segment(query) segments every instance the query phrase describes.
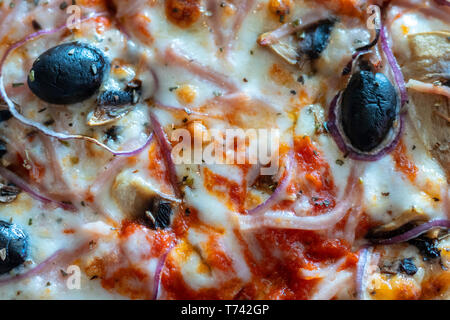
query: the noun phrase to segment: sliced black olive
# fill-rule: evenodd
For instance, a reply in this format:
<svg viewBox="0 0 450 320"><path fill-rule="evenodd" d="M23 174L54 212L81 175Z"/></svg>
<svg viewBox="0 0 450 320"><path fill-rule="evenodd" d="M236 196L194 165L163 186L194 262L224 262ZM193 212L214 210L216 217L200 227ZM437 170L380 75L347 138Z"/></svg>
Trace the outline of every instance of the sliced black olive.
<svg viewBox="0 0 450 320"><path fill-rule="evenodd" d="M146 218L149 223L151 228L156 229L164 229L170 226L170 222L171 216L173 212L171 203L157 198L153 200L149 210L146 211Z"/></svg>
<svg viewBox="0 0 450 320"><path fill-rule="evenodd" d="M328 19L330 20L323 20L305 29L301 35L301 40L299 44L299 55L307 55L311 59L317 59L329 44L330 37L333 27L335 23L335 20Z"/></svg>
<svg viewBox="0 0 450 320"><path fill-rule="evenodd" d="M0 203L10 203L15 200L20 193L21 189L12 184L8 185L1 183L0 184Z"/></svg>
<svg viewBox="0 0 450 320"><path fill-rule="evenodd" d="M0 140L0 158L1 158L7 153L7 149L6 142L5 142L2 140Z"/></svg>
<svg viewBox="0 0 450 320"><path fill-rule="evenodd" d="M8 120L12 118L12 115L9 110L1 110L0 113L0 122L8 121Z"/></svg>
<svg viewBox="0 0 450 320"><path fill-rule="evenodd" d="M360 71L352 75L349 83L342 96L341 115L343 130L353 146L359 150L367 152L372 150L381 144L391 129L395 119L398 101L396 92L394 87L384 74L378 73L375 74L369 71Z"/></svg>
<svg viewBox="0 0 450 320"><path fill-rule="evenodd" d="M105 133L107 139L110 140L117 141L119 138L119 136L123 128L118 126L112 126L106 130Z"/></svg>
<svg viewBox="0 0 450 320"><path fill-rule="evenodd" d="M33 93L41 99L49 103L56 104L71 104L81 102L89 98L98 90L109 67L107 59L99 49L84 43L76 42L72 42L59 45L50 49L39 56L34 63L28 78L28 85Z"/></svg>
<svg viewBox="0 0 450 320"><path fill-rule="evenodd" d="M140 98L141 92L142 83L139 79L134 79L127 84L126 90L110 90L102 92L97 99L97 106L122 106L130 104L136 104Z"/></svg>
<svg viewBox="0 0 450 320"><path fill-rule="evenodd" d="M100 95L97 99L97 105L102 106L121 106L134 103L133 102L133 94L132 92L116 90L109 90L111 91L106 91L100 94Z"/></svg>
<svg viewBox="0 0 450 320"><path fill-rule="evenodd" d="M437 240L435 239L431 239L425 236L421 236L419 237L411 240L408 242L418 248L420 253L424 258L424 260L431 260L436 259L440 257L440 251L438 247L437 246Z"/></svg>
<svg viewBox="0 0 450 320"><path fill-rule="evenodd" d="M28 253L28 238L22 229L18 226L4 221L0 221L0 275L8 272L24 263Z"/></svg>
<svg viewBox="0 0 450 320"><path fill-rule="evenodd" d="M404 273L408 275L415 275L418 270L411 258L407 258L400 261L400 263L399 268L400 272Z"/></svg>

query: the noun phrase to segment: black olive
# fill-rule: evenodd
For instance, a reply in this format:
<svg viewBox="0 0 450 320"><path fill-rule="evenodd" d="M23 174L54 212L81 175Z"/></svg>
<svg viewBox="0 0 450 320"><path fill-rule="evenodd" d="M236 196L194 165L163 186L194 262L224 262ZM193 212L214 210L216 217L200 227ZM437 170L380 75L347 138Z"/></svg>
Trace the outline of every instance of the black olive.
<svg viewBox="0 0 450 320"><path fill-rule="evenodd" d="M133 93L128 91L113 90L107 91L106 91L100 94L100 95L97 99L97 105L102 106L121 106L134 103L133 102Z"/></svg>
<svg viewBox="0 0 450 320"><path fill-rule="evenodd" d="M411 258L407 258L400 261L400 263L399 268L400 272L404 273L408 275L415 275L418 270Z"/></svg>
<svg viewBox="0 0 450 320"><path fill-rule="evenodd" d="M417 238L411 240L408 242L418 248L420 253L424 258L424 260L431 260L436 259L440 257L440 251L438 247L437 246L437 240L428 238L424 236L421 236Z"/></svg>
<svg viewBox="0 0 450 320"><path fill-rule="evenodd" d="M170 226L170 222L171 216L173 212L171 203L157 198L151 202L150 209L146 211L146 219L152 229L164 229Z"/></svg>
<svg viewBox="0 0 450 320"><path fill-rule="evenodd" d="M0 275L8 272L24 263L28 253L28 238L24 232L19 226L0 220L0 249L2 252L0 255Z"/></svg>
<svg viewBox="0 0 450 320"><path fill-rule="evenodd" d="M130 104L136 104L140 97L142 89L142 82L138 79L134 79L127 84L125 90L110 90L102 92L97 99L97 106L122 106Z"/></svg>
<svg viewBox="0 0 450 320"><path fill-rule="evenodd" d="M109 64L106 58L100 50L87 44L78 42L72 42L59 45L50 49L39 56L34 63L28 77L28 85L33 93L41 99L49 103L56 104L70 104L82 102L90 97L98 90L109 67Z"/></svg>
<svg viewBox="0 0 450 320"><path fill-rule="evenodd" d="M157 215L155 218L155 227L163 229L168 227L170 224L170 220L172 213L172 208L170 203L168 202L161 202L158 204L157 211Z"/></svg>
<svg viewBox="0 0 450 320"><path fill-rule="evenodd" d="M6 184L0 183L0 203L10 203L14 201L21 192L21 189L12 184L4 185Z"/></svg>
<svg viewBox="0 0 450 320"><path fill-rule="evenodd" d="M359 150L367 152L372 150L381 144L391 129L395 119L398 101L396 92L394 87L384 74L378 73L375 74L369 71L360 71L352 75L349 83L342 96L341 115L343 130L353 146Z"/></svg>
<svg viewBox="0 0 450 320"><path fill-rule="evenodd" d="M106 138L109 140L118 141L119 136L122 130L122 127L117 126L113 126L109 128L105 131Z"/></svg>
<svg viewBox="0 0 450 320"><path fill-rule="evenodd" d="M330 37L333 27L335 23L335 20L323 20L305 29L301 35L302 39L299 45L299 55L307 55L311 59L317 59L320 55L325 49L328 45Z"/></svg>
<svg viewBox="0 0 450 320"><path fill-rule="evenodd" d="M5 142L2 140L0 140L0 158L2 158L7 152L6 142Z"/></svg>
<svg viewBox="0 0 450 320"><path fill-rule="evenodd" d="M12 115L9 110L1 110L0 113L0 122L8 121L8 120L12 118Z"/></svg>

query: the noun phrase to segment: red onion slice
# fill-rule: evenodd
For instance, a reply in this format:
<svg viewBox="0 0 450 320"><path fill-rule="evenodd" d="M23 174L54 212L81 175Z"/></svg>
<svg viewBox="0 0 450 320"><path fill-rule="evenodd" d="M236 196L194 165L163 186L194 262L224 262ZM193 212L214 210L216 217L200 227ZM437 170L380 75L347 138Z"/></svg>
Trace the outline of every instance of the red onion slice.
<svg viewBox="0 0 450 320"><path fill-rule="evenodd" d="M153 139L153 133L150 133L147 137L145 143L133 150L123 151L113 151L112 154L114 154L116 156L121 156L130 157L135 156L139 154L148 147L151 143Z"/></svg>
<svg viewBox="0 0 450 320"><path fill-rule="evenodd" d="M162 60L168 63L182 68L197 76L230 92L235 92L239 90L238 86L234 82L233 80L229 79L229 76L221 73L213 69L209 66L203 64L191 58L184 54L180 48L174 44L172 44L165 49L165 53L161 56Z"/></svg>
<svg viewBox="0 0 450 320"><path fill-rule="evenodd" d="M177 112L183 112L187 114L188 115L195 115L207 117L209 116L208 114L199 112L186 107L182 108L180 107L176 107L171 105L167 105L156 101L154 102L154 106L158 108L163 109L170 111Z"/></svg>
<svg viewBox="0 0 450 320"><path fill-rule="evenodd" d="M178 182L177 174L175 165L172 158L172 147L160 123L154 113L151 113L150 117L154 132L157 139L162 152L164 161L169 174L169 178L173 188L176 197L181 198L181 191Z"/></svg>
<svg viewBox="0 0 450 320"><path fill-rule="evenodd" d="M132 156L138 153L147 146L151 138L150 136L143 145L134 150L120 151L113 150L96 139L87 136L66 134L54 131L48 128L44 125L40 123L27 118L20 114L15 107L15 103L8 97L4 84L3 73L3 69L5 62L10 54L15 50L23 46L28 42L37 38L43 35L50 35L66 29L67 25L65 24L55 29L47 30L42 30L27 36L23 39L15 43L8 48L0 61L0 95L7 105L11 114L19 121L25 125L32 127L46 135L61 140L83 140L91 142L97 145L115 155L120 156ZM99 13L83 18L80 22L86 21L90 19L106 15L106 13Z"/></svg>
<svg viewBox="0 0 450 320"><path fill-rule="evenodd" d="M370 50L362 50L354 53L353 54L351 59L343 70L342 75L345 75L343 76L350 74L354 68L357 61L358 61L359 57L366 54L370 52Z"/></svg>
<svg viewBox="0 0 450 320"><path fill-rule="evenodd" d="M434 0L438 5L449 6L450 6L450 1L446 0Z"/></svg>
<svg viewBox="0 0 450 320"><path fill-rule="evenodd" d="M37 275L44 271L46 268L58 260L66 251L63 249L57 251L45 260L39 264L35 267L21 274L7 278L3 279L0 279L0 286L7 285L11 283L17 282Z"/></svg>
<svg viewBox="0 0 450 320"><path fill-rule="evenodd" d="M383 50L390 65L392 72L400 93L401 101L401 107L408 101L408 96L405 82L403 74L393 53L391 49L387 35L386 26L381 26L380 34L381 46Z"/></svg>
<svg viewBox="0 0 450 320"><path fill-rule="evenodd" d="M282 26L272 31L262 34L257 41L259 45L264 46L269 46L274 44L279 41L283 38L289 35L306 28L322 20L329 18L329 12L322 10L315 10L300 18L288 23L283 24Z"/></svg>
<svg viewBox="0 0 450 320"><path fill-rule="evenodd" d="M365 161L376 161L390 153L396 148L401 138L404 128L404 113L399 114L397 126L394 126L391 133L391 141L386 141L384 146L369 153L363 152L352 147L349 141L345 137L345 135L340 128L339 114L341 93L338 93L333 99L330 105L327 126L329 131L338 147L345 155L354 160Z"/></svg>
<svg viewBox="0 0 450 320"><path fill-rule="evenodd" d="M242 26L244 21L248 15L251 11L255 4L255 0L242 0L238 2L237 11L236 17L232 27L228 38L226 41L227 47L232 49L235 45L236 43L235 39L237 39L240 30Z"/></svg>
<svg viewBox="0 0 450 320"><path fill-rule="evenodd" d="M286 161L284 171L285 173L282 178L280 182L275 190L269 198L261 204L247 212L250 215L259 215L264 213L284 198L286 189L291 179L294 170L294 152L290 151L286 157Z"/></svg>
<svg viewBox="0 0 450 320"><path fill-rule="evenodd" d="M341 221L353 206L360 194L358 191L359 185L359 178L363 172L366 166L359 164L354 164L350 172L345 190L343 191L342 198L336 201L337 205L326 213L318 216L309 216L309 208L305 208L302 216L298 216L291 212L281 211L271 211L254 215L238 215L239 222L241 230L255 229L264 227L271 228L305 230L322 230L331 229L340 221Z"/></svg>
<svg viewBox="0 0 450 320"><path fill-rule="evenodd" d="M161 279L161 275L168 256L174 247L176 245L172 244L171 244L169 248L167 250L160 258L157 264L157 265L154 276L153 288L153 300L157 300L158 298L160 286Z"/></svg>
<svg viewBox="0 0 450 320"><path fill-rule="evenodd" d="M384 245L395 244L409 241L410 240L416 238L422 234L427 232L432 229L436 228L440 228L449 229L450 227L450 220L446 219L437 219L439 220L434 220L420 225L400 235L387 239L372 239L371 241L376 244L380 244Z"/></svg>
<svg viewBox="0 0 450 320"><path fill-rule="evenodd" d="M21 274L1 279L0 280L0 286L6 285L20 281L39 275L51 273L55 273L60 275L59 270L60 269L55 266L66 267L71 264L83 254L91 248L89 244L92 240L91 236L87 241L83 241L79 242L76 246L70 248L66 248L60 249L54 253L42 262L33 268Z"/></svg>
<svg viewBox="0 0 450 320"><path fill-rule="evenodd" d="M359 252L359 259L357 264L356 279L356 287L357 297L360 301L364 299L364 288L365 288L364 284L366 275L367 265L369 264L370 260L370 255L372 248L367 247L369 246L364 246Z"/></svg>
<svg viewBox="0 0 450 320"><path fill-rule="evenodd" d="M21 178L11 171L0 165L0 175L4 177L4 178L18 187L27 193L33 198L44 203L44 204L48 204L52 203L65 210L72 211L76 211L77 209L73 204L57 201L49 198L43 195L36 190Z"/></svg>
<svg viewBox="0 0 450 320"><path fill-rule="evenodd" d="M442 95L450 99L450 87L442 85L436 85L432 83L426 83L421 81L413 80L415 79L410 79L407 84L407 88L420 92L425 93L437 95Z"/></svg>
<svg viewBox="0 0 450 320"><path fill-rule="evenodd" d="M208 0L206 3L206 8L211 14L207 16L209 26L214 37L215 43L217 47L224 48L224 42L225 36L223 32L224 29L221 24L221 19L220 12L223 10L219 7L220 3L215 0Z"/></svg>

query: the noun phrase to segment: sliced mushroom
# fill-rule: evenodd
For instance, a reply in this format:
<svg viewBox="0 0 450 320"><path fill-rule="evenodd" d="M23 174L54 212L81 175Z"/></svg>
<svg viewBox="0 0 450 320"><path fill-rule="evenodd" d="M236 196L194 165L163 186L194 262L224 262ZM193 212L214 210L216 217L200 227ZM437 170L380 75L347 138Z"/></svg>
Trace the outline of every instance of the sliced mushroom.
<svg viewBox="0 0 450 320"><path fill-rule="evenodd" d="M411 53L411 57L405 63L404 68L405 76L409 79L413 79L428 82L440 81L445 84L450 81L450 31L434 31L432 32L418 33L408 35L408 40Z"/></svg>
<svg viewBox="0 0 450 320"><path fill-rule="evenodd" d="M450 104L447 92L450 92L449 84L450 64L450 32L446 31L434 31L409 35L408 39L411 53L409 58L405 62L403 69L409 88L409 114L416 129L426 148L431 154L441 165L445 172L449 181L450 177Z"/></svg>
<svg viewBox="0 0 450 320"><path fill-rule="evenodd" d="M14 201L21 192L21 191L22 190L15 186L10 185L6 185L2 183L0 183L0 203L10 203Z"/></svg>
<svg viewBox="0 0 450 320"><path fill-rule="evenodd" d="M97 99L97 108L89 114L87 124L90 126L102 126L113 122L125 116L139 101L141 93L142 81L135 79L127 84L126 90L108 90L101 93Z"/></svg>
<svg viewBox="0 0 450 320"><path fill-rule="evenodd" d="M107 106L98 106L94 111L89 114L87 124L90 126L101 126L106 125L118 120L124 116L134 107L133 105L117 106L105 105Z"/></svg>
<svg viewBox="0 0 450 320"><path fill-rule="evenodd" d="M116 177L111 190L112 196L120 208L129 219L136 219L143 215L148 211L149 211L157 221L158 217L157 211L154 210L155 199L162 199L167 200L168 203L172 202L176 203L178 200L159 191L157 187L153 185L150 181L128 171L124 171ZM148 216L146 217L151 219L152 219Z"/></svg>
<svg viewBox="0 0 450 320"><path fill-rule="evenodd" d="M298 61L299 57L299 55L296 49L296 41L295 41L293 36L289 36L269 46L272 51L276 54L278 55L290 64L291 64L295 65Z"/></svg>
<svg viewBox="0 0 450 320"><path fill-rule="evenodd" d="M450 124L447 119L450 117L450 106L449 99L441 95L436 95L417 92L413 90L409 90L409 97L410 101L409 112L414 125L426 148L441 165L445 171L447 176L448 181L450 178Z"/></svg>
<svg viewBox="0 0 450 320"><path fill-rule="evenodd" d="M170 226L171 221L171 217L173 213L172 206L171 202L158 197L153 198L149 207L145 212L146 220L150 225L151 228L156 229L164 229Z"/></svg>
<svg viewBox="0 0 450 320"><path fill-rule="evenodd" d="M310 20L306 21L296 20L286 24L276 30L262 34L258 39L258 43L262 46L266 46L290 64L296 64L306 59L314 60L318 58L323 50L328 46L335 19L322 18L315 21Z"/></svg>
<svg viewBox="0 0 450 320"><path fill-rule="evenodd" d="M369 238L375 239L386 238L392 237L398 234L400 234L410 229L416 224L420 222L424 222L429 220L429 216L420 209L413 207L411 209L406 211L396 218L390 222L381 226L375 228L371 230L367 236Z"/></svg>

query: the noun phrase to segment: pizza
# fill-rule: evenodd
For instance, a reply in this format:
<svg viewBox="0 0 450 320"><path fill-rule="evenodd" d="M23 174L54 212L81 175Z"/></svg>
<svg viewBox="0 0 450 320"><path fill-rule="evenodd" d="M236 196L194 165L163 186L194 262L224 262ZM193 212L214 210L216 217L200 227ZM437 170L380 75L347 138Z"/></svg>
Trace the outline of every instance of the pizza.
<svg viewBox="0 0 450 320"><path fill-rule="evenodd" d="M238 300L317 299L450 299L450 189L450 3L446 0L70 0L33 1L7 0L0 2L0 299L213 299Z"/></svg>

